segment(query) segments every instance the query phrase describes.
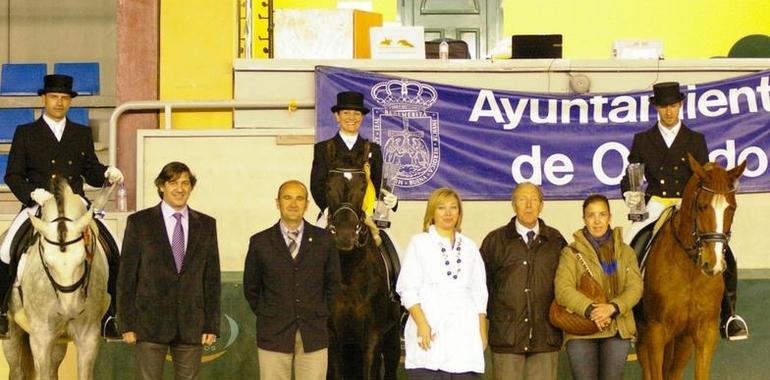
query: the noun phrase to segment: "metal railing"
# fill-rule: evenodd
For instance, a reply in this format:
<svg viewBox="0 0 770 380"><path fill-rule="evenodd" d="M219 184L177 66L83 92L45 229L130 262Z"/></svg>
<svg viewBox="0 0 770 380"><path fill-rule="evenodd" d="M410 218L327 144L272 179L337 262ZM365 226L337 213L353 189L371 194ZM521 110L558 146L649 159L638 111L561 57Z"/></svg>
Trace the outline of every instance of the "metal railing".
<svg viewBox="0 0 770 380"><path fill-rule="evenodd" d="M109 166L116 166L117 160L117 131L119 118L126 112L143 111L164 111L163 129L172 129L172 111L177 110L198 110L202 111L219 110L284 110L291 112L301 109L315 109L315 101L287 101L283 100L273 101L241 100L195 101L154 101L131 101L118 105L111 115L109 125Z"/></svg>

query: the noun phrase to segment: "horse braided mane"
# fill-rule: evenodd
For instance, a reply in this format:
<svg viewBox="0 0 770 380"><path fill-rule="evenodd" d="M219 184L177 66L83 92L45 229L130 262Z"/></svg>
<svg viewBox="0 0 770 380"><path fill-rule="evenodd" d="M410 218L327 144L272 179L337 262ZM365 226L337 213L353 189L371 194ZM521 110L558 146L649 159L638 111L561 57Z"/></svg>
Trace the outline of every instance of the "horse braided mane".
<svg viewBox="0 0 770 380"><path fill-rule="evenodd" d="M65 215L65 191L66 182L61 177L57 176L52 181L52 186L54 193L54 197L56 201L57 209L59 217L58 222L57 229L61 252L65 252L65 245L63 245L66 240L67 229Z"/></svg>

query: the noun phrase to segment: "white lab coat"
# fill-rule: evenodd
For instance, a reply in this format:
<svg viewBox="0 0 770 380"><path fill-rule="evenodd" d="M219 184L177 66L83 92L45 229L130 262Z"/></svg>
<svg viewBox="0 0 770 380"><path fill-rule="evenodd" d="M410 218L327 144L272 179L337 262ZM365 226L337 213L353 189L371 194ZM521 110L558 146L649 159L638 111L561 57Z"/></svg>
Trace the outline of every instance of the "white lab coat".
<svg viewBox="0 0 770 380"><path fill-rule="evenodd" d="M430 350L424 351L417 344L417 327L411 316L407 322L404 333L406 355L405 368L423 368L454 373L471 372L484 373L484 356L479 323L479 314L486 314L488 296L485 269L477 245L470 239L457 232L455 238L455 247L451 247L448 239L441 237L432 225L428 232L415 235L408 245L396 288L406 309L419 303L434 335ZM447 249L450 265L446 265L441 250L442 246ZM461 263L456 265L456 248L459 241ZM457 280L451 277L457 273Z"/></svg>

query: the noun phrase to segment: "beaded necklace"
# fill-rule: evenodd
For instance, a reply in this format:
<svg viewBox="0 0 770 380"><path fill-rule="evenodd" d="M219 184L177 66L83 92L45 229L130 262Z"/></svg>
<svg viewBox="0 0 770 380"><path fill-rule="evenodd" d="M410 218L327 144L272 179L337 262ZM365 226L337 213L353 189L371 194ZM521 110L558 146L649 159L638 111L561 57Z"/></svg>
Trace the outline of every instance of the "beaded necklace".
<svg viewBox="0 0 770 380"><path fill-rule="evenodd" d="M444 245L443 241L439 243L440 248L442 255L443 260L446 267L446 272L447 276L453 279L457 279L459 274L461 270L461 241L461 237L458 236L456 242L454 251L456 252L455 256L455 260L450 260L449 253L448 251L452 251L452 249L447 249ZM451 266L450 268L451 261L455 261L455 271L453 272Z"/></svg>

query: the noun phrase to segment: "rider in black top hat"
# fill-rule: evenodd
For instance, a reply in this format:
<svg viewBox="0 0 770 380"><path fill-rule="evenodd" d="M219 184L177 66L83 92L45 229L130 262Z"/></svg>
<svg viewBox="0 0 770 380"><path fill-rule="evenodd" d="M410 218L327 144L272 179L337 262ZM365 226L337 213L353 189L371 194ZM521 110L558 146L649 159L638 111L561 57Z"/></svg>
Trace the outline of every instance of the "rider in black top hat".
<svg viewBox="0 0 770 380"><path fill-rule="evenodd" d="M350 161L364 153L366 144L369 146L369 154L365 159L369 169L371 180L378 198L381 190L383 160L381 149L379 145L364 138L359 135L359 130L366 114L371 111L364 105L364 94L358 92L346 91L337 94L337 104L331 107L339 127L339 131L333 138L316 143L314 147L314 155L311 173L311 193L316 203L323 212L328 206L326 199L326 181L329 170L334 168L329 167L327 154L330 150L343 161ZM394 208L397 203L397 197L386 190L382 190L384 194L383 201L389 208ZM361 163L351 162L346 162L351 167Z"/></svg>
<svg viewBox="0 0 770 380"><path fill-rule="evenodd" d="M653 85L653 94L650 99L658 114L659 122L648 130L635 134L628 158L629 163L643 163L647 187L645 193L630 190L627 174L622 180L621 187L626 204L631 208L643 198L647 199L649 218L641 222L634 222L625 233L624 240L633 247L646 245L641 240L643 236L650 236L639 231L650 229L665 208L680 202L685 185L692 175L687 159L688 152L701 164L708 162L708 152L704 136L690 129L680 120L679 115L685 96L680 90L679 82L666 82ZM745 321L735 313L737 294L737 265L732 251L728 248L726 255L727 269L724 273L725 289L721 317L722 336L730 340L748 339L748 328Z"/></svg>
<svg viewBox="0 0 770 380"><path fill-rule="evenodd" d="M44 106L43 115L35 122L18 126L14 135L9 155L5 181L18 200L23 204L23 208L13 221L0 248L0 336L7 335L8 323L6 315L8 294L16 274L16 260L12 258L11 247L14 237L28 226L28 212L36 212L39 206L52 197L48 190L51 179L57 176L66 178L74 193L84 197L84 181L93 187L101 187L107 179L110 183L122 182L124 178L119 168L102 165L95 154L91 129L86 126L75 123L66 117L73 98L78 95L73 89L73 78L68 75L45 75L44 87L38 91ZM117 274L117 256L112 257L108 254L110 265L110 289L114 299L114 284ZM116 339L119 335L111 319L107 320L111 323L106 323L105 334ZM95 219L101 230L107 231L98 219ZM109 311L115 310L112 304Z"/></svg>

